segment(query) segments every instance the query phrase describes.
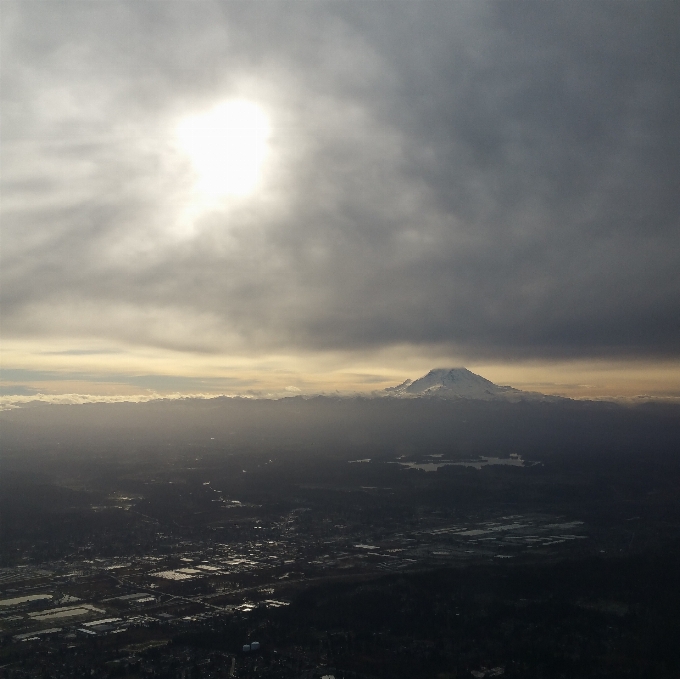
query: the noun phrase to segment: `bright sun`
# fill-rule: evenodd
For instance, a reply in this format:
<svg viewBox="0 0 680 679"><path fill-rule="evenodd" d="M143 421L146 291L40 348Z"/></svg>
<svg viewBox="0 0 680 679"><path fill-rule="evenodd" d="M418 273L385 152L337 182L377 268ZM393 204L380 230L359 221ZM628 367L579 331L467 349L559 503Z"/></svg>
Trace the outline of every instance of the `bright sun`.
<svg viewBox="0 0 680 679"><path fill-rule="evenodd" d="M190 158L197 176L196 190L208 199L219 199L230 195L243 196L252 192L258 184L262 165L266 155L270 129L269 121L260 107L252 102L237 100L223 103L206 113L195 115L184 120L177 126L177 135L180 147Z"/></svg>

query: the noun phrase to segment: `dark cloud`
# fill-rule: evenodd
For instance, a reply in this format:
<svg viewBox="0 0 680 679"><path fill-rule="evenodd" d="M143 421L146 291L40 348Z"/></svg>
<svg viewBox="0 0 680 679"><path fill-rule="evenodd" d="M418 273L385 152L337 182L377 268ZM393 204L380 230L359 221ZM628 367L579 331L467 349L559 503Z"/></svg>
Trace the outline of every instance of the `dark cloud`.
<svg viewBox="0 0 680 679"><path fill-rule="evenodd" d="M447 345L462 355L496 357L674 356L680 346L680 42L680 14L675 3L604 2L551 4L521 1L510 3L155 3L8 3L3 20L3 120L4 180L3 331L9 337L82 337L205 351L360 350L395 344ZM228 211L203 214L190 236L176 236L173 224L186 202L186 168L170 152L169 121L234 96L251 97L270 113L273 130L271 160L263 191Z"/></svg>

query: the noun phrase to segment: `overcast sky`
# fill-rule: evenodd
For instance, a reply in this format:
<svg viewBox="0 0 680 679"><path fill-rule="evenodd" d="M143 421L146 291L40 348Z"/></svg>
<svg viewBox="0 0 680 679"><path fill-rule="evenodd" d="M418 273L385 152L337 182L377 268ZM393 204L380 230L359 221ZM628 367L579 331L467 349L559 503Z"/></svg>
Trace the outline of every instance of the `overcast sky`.
<svg viewBox="0 0 680 679"><path fill-rule="evenodd" d="M6 388L22 394L64 377L86 392L88 382L185 391L307 384L310 375L351 373L369 386L445 361L469 365L588 364L678 366L680 349L680 17L677 2L280 2L15 2L2 2L2 334ZM182 144L177 130L235 102L265 120L255 177L247 189L207 197L201 190L200 159Z"/></svg>

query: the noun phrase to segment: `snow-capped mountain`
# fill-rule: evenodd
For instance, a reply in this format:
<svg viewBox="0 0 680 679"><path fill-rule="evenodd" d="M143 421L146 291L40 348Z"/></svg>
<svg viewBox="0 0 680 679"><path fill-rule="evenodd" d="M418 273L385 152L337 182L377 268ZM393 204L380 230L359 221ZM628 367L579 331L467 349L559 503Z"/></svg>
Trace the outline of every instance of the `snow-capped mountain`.
<svg viewBox="0 0 680 679"><path fill-rule="evenodd" d="M428 374L414 381L408 380L395 387L386 388L385 393L390 396L403 397L418 397L459 398L482 400L513 400L547 398L541 394L526 392L507 386L500 386L462 367L456 368L440 368L431 370Z"/></svg>

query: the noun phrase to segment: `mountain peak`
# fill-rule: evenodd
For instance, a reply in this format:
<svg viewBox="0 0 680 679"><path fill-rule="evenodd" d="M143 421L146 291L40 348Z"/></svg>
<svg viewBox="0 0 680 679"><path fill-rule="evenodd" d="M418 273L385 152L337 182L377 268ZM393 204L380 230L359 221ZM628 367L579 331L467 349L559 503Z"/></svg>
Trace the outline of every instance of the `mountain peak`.
<svg viewBox="0 0 680 679"><path fill-rule="evenodd" d="M438 368L431 370L424 376L414 381L408 380L398 386L386 389L387 394L400 397L434 396L442 398L461 398L491 400L492 399L523 395L523 392L508 386L499 386L463 367L455 367L451 368Z"/></svg>

